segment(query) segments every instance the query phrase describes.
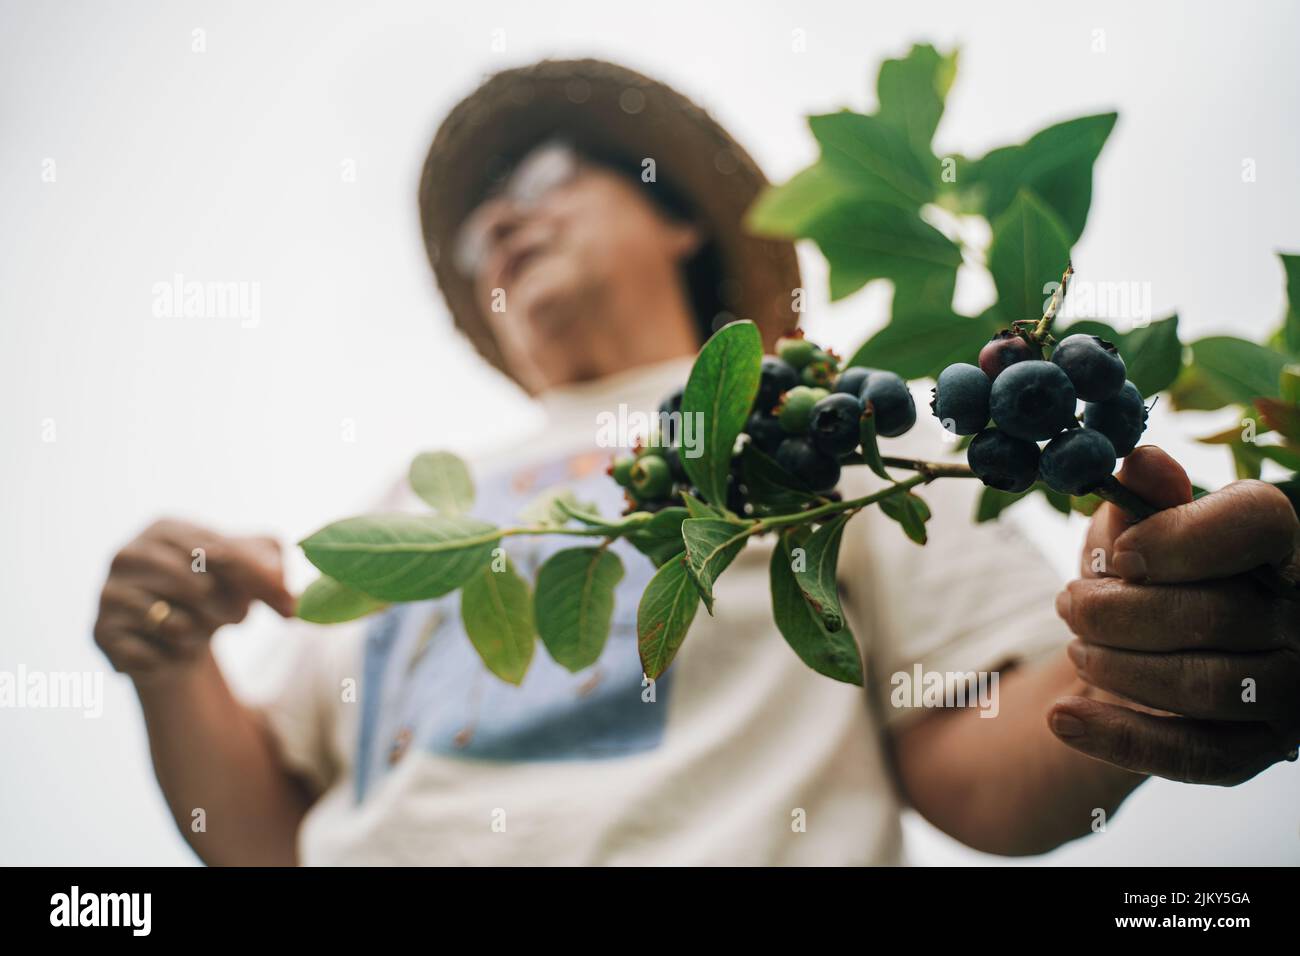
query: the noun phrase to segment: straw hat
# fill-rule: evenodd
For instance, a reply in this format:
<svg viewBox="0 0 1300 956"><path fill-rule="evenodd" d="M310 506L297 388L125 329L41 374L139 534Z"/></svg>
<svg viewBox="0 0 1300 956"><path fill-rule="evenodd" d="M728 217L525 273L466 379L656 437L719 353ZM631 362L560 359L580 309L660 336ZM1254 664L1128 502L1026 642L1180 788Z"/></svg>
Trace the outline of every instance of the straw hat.
<svg viewBox="0 0 1300 956"><path fill-rule="evenodd" d="M593 59L547 61L494 74L454 108L438 130L424 165L419 193L423 232L429 259L456 324L490 363L506 372L501 351L476 304L471 280L457 271L451 251L459 227L497 181L538 144L559 137L584 153L621 157L639 174L643 157L655 158L657 177L683 199L715 242L724 275L716 296L727 312L720 319L749 318L759 325L767 345L797 324L791 293L801 285L793 244L749 236L742 227L742 216L767 181L753 160L705 111L669 87L623 67ZM716 323L718 316L707 316L704 324Z"/></svg>

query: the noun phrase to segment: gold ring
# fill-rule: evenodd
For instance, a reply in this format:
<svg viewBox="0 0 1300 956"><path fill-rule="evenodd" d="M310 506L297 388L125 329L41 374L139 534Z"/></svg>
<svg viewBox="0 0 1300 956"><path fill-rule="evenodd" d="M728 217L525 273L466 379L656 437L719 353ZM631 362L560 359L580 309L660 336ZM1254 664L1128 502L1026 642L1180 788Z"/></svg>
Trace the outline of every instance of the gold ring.
<svg viewBox="0 0 1300 956"><path fill-rule="evenodd" d="M145 616L152 633L157 633L172 612L172 607L166 600L160 599L152 603L146 612Z"/></svg>

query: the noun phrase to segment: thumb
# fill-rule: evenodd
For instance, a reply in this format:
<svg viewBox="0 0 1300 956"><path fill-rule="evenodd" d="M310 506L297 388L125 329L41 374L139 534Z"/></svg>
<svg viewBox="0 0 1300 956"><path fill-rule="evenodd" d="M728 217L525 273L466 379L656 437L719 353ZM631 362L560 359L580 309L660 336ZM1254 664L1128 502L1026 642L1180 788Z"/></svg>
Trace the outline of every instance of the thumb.
<svg viewBox="0 0 1300 956"><path fill-rule="evenodd" d="M1117 476L1118 481L1158 510L1192 501L1191 482L1181 465L1156 445L1144 445L1135 449L1125 458L1123 466ZM1081 572L1085 578L1096 576L1093 557L1100 552L1109 555L1113 541L1138 519L1110 502L1104 502L1095 513L1089 527L1082 557Z"/></svg>
<svg viewBox="0 0 1300 956"><path fill-rule="evenodd" d="M295 614L296 600L285 586L283 562L279 542L273 538L261 536L227 538L228 547L221 552L219 562L221 574L229 583L249 596L261 600L286 618Z"/></svg>
<svg viewBox="0 0 1300 956"><path fill-rule="evenodd" d="M1117 478L1127 488L1133 491L1156 509L1165 509L1192 501L1192 489L1190 479L1181 465L1159 447L1152 445L1145 445L1134 449L1126 458Z"/></svg>

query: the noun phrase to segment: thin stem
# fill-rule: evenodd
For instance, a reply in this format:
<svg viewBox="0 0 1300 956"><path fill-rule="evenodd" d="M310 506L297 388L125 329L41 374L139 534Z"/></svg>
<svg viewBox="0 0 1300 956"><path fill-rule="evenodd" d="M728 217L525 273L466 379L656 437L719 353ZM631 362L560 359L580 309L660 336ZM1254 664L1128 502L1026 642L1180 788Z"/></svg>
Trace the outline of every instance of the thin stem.
<svg viewBox="0 0 1300 956"><path fill-rule="evenodd" d="M1041 346L1050 333L1052 325L1065 298L1070 280L1073 274L1072 262L1067 262L1067 266L1060 283L1053 295L1042 317L1038 322L1029 337L1036 343Z"/></svg>
<svg viewBox="0 0 1300 956"><path fill-rule="evenodd" d="M926 482L926 477L921 473L866 496L841 502L834 502L814 509L761 519L757 524L756 530L766 531L775 528L814 521L819 518L841 513L847 511L855 511L907 490Z"/></svg>
<svg viewBox="0 0 1300 956"><path fill-rule="evenodd" d="M946 463L932 462L914 459L891 457L881 457L882 464L886 467L904 469L915 471L925 477L927 483L938 477L959 478L972 478L976 476L968 465L957 463Z"/></svg>
<svg viewBox="0 0 1300 956"><path fill-rule="evenodd" d="M561 535L610 538L615 536L609 534L607 530L596 528L563 528L544 526L531 526L499 529L499 536Z"/></svg>

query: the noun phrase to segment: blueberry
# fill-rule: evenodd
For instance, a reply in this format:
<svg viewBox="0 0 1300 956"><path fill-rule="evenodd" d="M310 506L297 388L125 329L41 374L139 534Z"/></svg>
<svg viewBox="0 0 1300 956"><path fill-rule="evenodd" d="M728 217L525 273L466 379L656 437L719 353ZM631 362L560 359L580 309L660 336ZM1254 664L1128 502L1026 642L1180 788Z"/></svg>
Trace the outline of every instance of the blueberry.
<svg viewBox="0 0 1300 956"><path fill-rule="evenodd" d="M810 438L817 449L827 455L837 457L854 451L860 442L860 420L863 410L863 403L855 396L839 393L833 393L815 404L812 410L809 427Z"/></svg>
<svg viewBox="0 0 1300 956"><path fill-rule="evenodd" d="M783 429L789 434L803 434L807 432L813 407L817 402L828 394L824 389L801 386L796 386L785 394L778 413L778 419Z"/></svg>
<svg viewBox="0 0 1300 956"><path fill-rule="evenodd" d="M1043 360L1029 360L1016 363L1004 370L992 384L990 399L991 417L998 427L1016 437L1036 441L1049 439L1071 424L1074 418L1076 399L1074 387L1065 372L1054 363Z"/></svg>
<svg viewBox="0 0 1300 956"><path fill-rule="evenodd" d="M1037 479L1040 454L1038 446L1033 442L1014 437L998 429L989 428L981 431L972 439L967 451L967 463L985 485L1003 491L1017 493L1027 490Z"/></svg>
<svg viewBox="0 0 1300 956"><path fill-rule="evenodd" d="M973 435L985 427L989 419L990 379L979 367L964 363L955 363L944 369L937 378L931 408L945 429L956 435Z"/></svg>
<svg viewBox="0 0 1300 956"><path fill-rule="evenodd" d="M639 500L644 501L665 497L672 488L672 474L668 463L663 457L648 455L637 460L630 471L630 487Z"/></svg>
<svg viewBox="0 0 1300 956"><path fill-rule="evenodd" d="M754 408L763 411L770 411L776 407L782 394L799 384L799 373L794 367L781 359L773 356L766 356L762 359L760 383Z"/></svg>
<svg viewBox="0 0 1300 956"><path fill-rule="evenodd" d="M858 366L845 369L838 377L833 388L833 392L850 394L856 397L860 397L862 391L865 386L867 378L875 369Z"/></svg>
<svg viewBox="0 0 1300 956"><path fill-rule="evenodd" d="M1124 457L1131 453L1145 429L1148 413L1137 387L1130 381L1126 381L1118 394L1104 402L1090 403L1085 406L1083 420L1086 427L1099 431L1110 440L1118 457Z"/></svg>
<svg viewBox="0 0 1300 956"><path fill-rule="evenodd" d="M776 351L778 356L797 370L800 370L811 361L818 350L813 343L800 336L783 337L776 342Z"/></svg>
<svg viewBox="0 0 1300 956"><path fill-rule="evenodd" d="M828 492L838 483L841 469L835 458L820 452L806 437L790 437L781 442L774 458L780 467L815 492Z"/></svg>
<svg viewBox="0 0 1300 956"><path fill-rule="evenodd" d="M631 479L630 474L636 460L630 455L616 457L608 468L608 473L618 485L625 488L630 486Z"/></svg>
<svg viewBox="0 0 1300 956"><path fill-rule="evenodd" d="M885 437L897 437L908 431L916 421L915 404L905 381L895 373L887 371L876 371L869 376L861 394L864 403L870 402L874 411L876 434Z"/></svg>
<svg viewBox="0 0 1300 956"><path fill-rule="evenodd" d="M1116 452L1109 439L1099 430L1083 427L1066 430L1049 442L1041 452L1040 467L1043 480L1056 491L1073 495L1082 495L1093 491L1111 475L1116 463Z"/></svg>
<svg viewBox="0 0 1300 956"><path fill-rule="evenodd" d="M1011 365L1021 361L1036 358L1036 350L1023 338L1008 330L1002 330L983 346L979 354L978 363L981 369L991 381L996 379L1001 372Z"/></svg>
<svg viewBox="0 0 1300 956"><path fill-rule="evenodd" d="M679 439L677 432L680 421L680 414L684 387L679 387L663 399L659 407L659 421L662 425L665 444L675 444Z"/></svg>
<svg viewBox="0 0 1300 956"><path fill-rule="evenodd" d="M752 443L760 450L769 455L774 454L778 445L788 436L776 417L761 411L755 411L750 415L745 427L745 431L750 437Z"/></svg>
<svg viewBox="0 0 1300 956"><path fill-rule="evenodd" d="M1122 389L1126 376L1125 363L1114 345L1097 336L1078 333L1065 337L1052 352L1052 361L1066 372L1079 398L1088 402L1104 401L1115 396Z"/></svg>

